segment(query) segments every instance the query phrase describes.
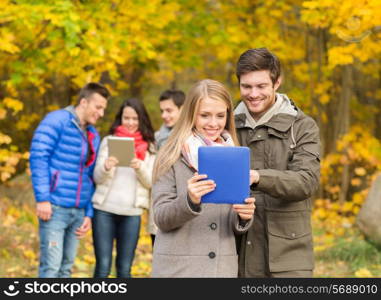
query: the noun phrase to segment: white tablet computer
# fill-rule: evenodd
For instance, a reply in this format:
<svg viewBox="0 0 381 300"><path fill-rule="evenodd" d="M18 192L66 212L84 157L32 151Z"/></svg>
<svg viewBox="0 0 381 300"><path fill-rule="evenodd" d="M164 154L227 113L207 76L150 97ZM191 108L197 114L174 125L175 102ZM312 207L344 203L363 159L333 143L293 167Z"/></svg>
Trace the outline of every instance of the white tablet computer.
<svg viewBox="0 0 381 300"><path fill-rule="evenodd" d="M117 158L119 162L117 166L123 166L128 167L130 164L131 160L135 157L134 140L133 138L127 137L121 137L112 136L108 137L108 147L109 153L108 157L113 156Z"/></svg>

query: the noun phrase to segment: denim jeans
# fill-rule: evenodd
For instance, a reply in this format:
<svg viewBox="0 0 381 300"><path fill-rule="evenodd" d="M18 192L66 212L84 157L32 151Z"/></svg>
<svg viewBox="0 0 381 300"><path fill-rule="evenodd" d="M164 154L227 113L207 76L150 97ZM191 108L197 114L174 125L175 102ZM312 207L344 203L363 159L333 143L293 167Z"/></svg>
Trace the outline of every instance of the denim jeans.
<svg viewBox="0 0 381 300"><path fill-rule="evenodd" d="M114 239L116 240L116 247L117 251L116 260L116 265L117 277L122 278L127 278L131 277L130 272L136 249L139 236L141 217L139 216L124 216L111 213L100 210L94 209L94 215L92 225L94 248L96 259L96 264L94 273L94 277L99 278L105 278L109 276L111 270L113 245Z"/></svg>
<svg viewBox="0 0 381 300"><path fill-rule="evenodd" d="M76 254L79 240L77 238L75 234L76 229L82 225L86 210L77 208L66 208L54 205L52 205L52 217L47 221L43 221L39 219L40 251L39 278L66 278L71 276L71 270Z"/></svg>

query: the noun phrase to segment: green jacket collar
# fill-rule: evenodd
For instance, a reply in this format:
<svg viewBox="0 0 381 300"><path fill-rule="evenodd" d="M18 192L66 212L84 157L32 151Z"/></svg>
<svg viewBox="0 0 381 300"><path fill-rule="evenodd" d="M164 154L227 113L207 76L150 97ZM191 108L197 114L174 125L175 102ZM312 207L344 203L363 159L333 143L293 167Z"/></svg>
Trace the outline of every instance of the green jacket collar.
<svg viewBox="0 0 381 300"><path fill-rule="evenodd" d="M293 123L304 116L304 113L298 108L297 108L293 102L291 102L297 112L297 115L295 116L289 114L281 113L274 115L269 121L262 125L261 125L257 127L262 127L264 126L269 127L281 132L287 132L290 128ZM238 129L245 128L252 128L246 120L246 116L244 113L240 113L235 115L235 120L236 128Z"/></svg>

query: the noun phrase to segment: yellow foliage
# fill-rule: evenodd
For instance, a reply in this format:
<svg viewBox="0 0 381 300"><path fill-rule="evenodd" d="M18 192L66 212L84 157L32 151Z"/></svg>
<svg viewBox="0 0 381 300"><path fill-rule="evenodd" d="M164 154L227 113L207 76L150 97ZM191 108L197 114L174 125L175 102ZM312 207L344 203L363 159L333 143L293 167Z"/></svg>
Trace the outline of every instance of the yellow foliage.
<svg viewBox="0 0 381 300"><path fill-rule="evenodd" d="M0 132L0 145L3 144L10 144L12 141L11 137L10 137L7 135L5 135Z"/></svg>
<svg viewBox="0 0 381 300"><path fill-rule="evenodd" d="M10 206L7 212L7 215L11 216L17 219L18 218L20 217L20 211L17 207L11 206Z"/></svg>
<svg viewBox="0 0 381 300"><path fill-rule="evenodd" d="M6 110L0 107L0 120L4 119L6 116Z"/></svg>
<svg viewBox="0 0 381 300"><path fill-rule="evenodd" d="M33 113L29 115L22 115L19 121L17 121L16 125L15 125L18 130L28 130L33 123L41 119L41 118L42 117L35 113Z"/></svg>
<svg viewBox="0 0 381 300"><path fill-rule="evenodd" d="M7 227L12 226L15 222L15 218L13 216L9 215L5 216L5 217L2 222L5 227Z"/></svg>
<svg viewBox="0 0 381 300"><path fill-rule="evenodd" d="M329 248L330 246L326 244L324 245L319 245L314 247L314 251L315 253L322 252Z"/></svg>
<svg viewBox="0 0 381 300"><path fill-rule="evenodd" d="M30 260L34 261L38 258L37 257L36 253L32 250L28 249L29 250L24 250L23 255L24 253L24 256Z"/></svg>
<svg viewBox="0 0 381 300"><path fill-rule="evenodd" d="M13 274L20 271L21 270L21 266L13 266L15 267L11 267L6 270L7 273L12 274Z"/></svg>
<svg viewBox="0 0 381 300"><path fill-rule="evenodd" d="M60 108L59 106L55 104L52 104L47 106L47 111L52 111L56 110ZM38 120L40 117L36 114L34 114L33 117L34 120Z"/></svg>
<svg viewBox="0 0 381 300"><path fill-rule="evenodd" d="M329 61L331 66L334 67L338 65L344 65L351 64L354 62L354 58L352 54L352 49L349 49L345 47L334 47L329 50Z"/></svg>
<svg viewBox="0 0 381 300"><path fill-rule="evenodd" d="M336 231L336 236L344 236L345 232L345 230L342 226L340 229L339 227Z"/></svg>
<svg viewBox="0 0 381 300"><path fill-rule="evenodd" d="M351 212L353 207L353 203L351 202L345 202L341 208L343 212Z"/></svg>
<svg viewBox="0 0 381 300"><path fill-rule="evenodd" d="M355 272L355 276L359 278L365 278L372 277L372 273L366 268L362 268L360 269Z"/></svg>
<svg viewBox="0 0 381 300"><path fill-rule="evenodd" d="M361 185L361 180L358 178L353 178L351 181L351 185L353 186L357 186Z"/></svg>
<svg viewBox="0 0 381 300"><path fill-rule="evenodd" d="M3 259L9 259L11 256L8 250L6 249L2 249L0 254Z"/></svg>
<svg viewBox="0 0 381 300"><path fill-rule="evenodd" d="M315 212L315 216L321 219L325 219L327 217L327 213L325 209L321 208L320 209L316 209Z"/></svg>
<svg viewBox="0 0 381 300"><path fill-rule="evenodd" d="M3 171L0 174L0 180L3 182L7 181L10 177L11 178L12 173L11 172Z"/></svg>
<svg viewBox="0 0 381 300"><path fill-rule="evenodd" d="M322 104L327 104L330 100L330 96L328 94L324 94L320 96L319 99Z"/></svg>
<svg viewBox="0 0 381 300"><path fill-rule="evenodd" d="M328 199L316 199L314 203L314 207L312 211L312 220L314 227L322 230L325 234L320 235L315 238L315 251L322 251L329 247L333 246L333 241L338 237L342 237L350 234L356 221L356 217L363 202L366 192L362 191L361 192L354 194L352 201L347 201L343 203Z"/></svg>
<svg viewBox="0 0 381 300"><path fill-rule="evenodd" d="M336 144L337 152L327 155L324 159L321 165L321 178L322 186L325 192L326 197L330 198L333 202L338 199L338 196L341 191L341 182L344 163L350 165L351 171L349 172L350 192L348 195L348 200L342 207L337 208L344 204L332 204L332 209L341 213L349 217L356 216L365 198L367 189L372 181L372 176L377 170L381 170L381 142L370 135L366 128L357 125L352 127L350 131L339 139ZM350 219L340 223L350 226L355 222ZM321 213L317 213L317 218L320 218Z"/></svg>
<svg viewBox="0 0 381 300"><path fill-rule="evenodd" d="M86 263L91 265L95 264L95 257L93 255L89 255L85 254L83 258L84 262L86 262Z"/></svg>
<svg viewBox="0 0 381 300"><path fill-rule="evenodd" d="M353 196L353 202L358 205L361 205L363 202L365 198L361 193L355 193Z"/></svg>
<svg viewBox="0 0 381 300"><path fill-rule="evenodd" d="M3 105L4 105L9 108L13 110L14 112L14 114L22 110L24 106L24 105L20 100L11 98L9 97L7 97L3 99Z"/></svg>
<svg viewBox="0 0 381 300"><path fill-rule="evenodd" d="M4 26L0 32L0 37L1 41L0 46L0 51L4 51L10 53L10 54L14 54L20 51L20 48L14 43L15 39L15 38L14 34L10 33Z"/></svg>
<svg viewBox="0 0 381 300"><path fill-rule="evenodd" d="M354 171L357 176L362 176L366 175L367 172L366 172L365 168L361 167L358 167L357 169L356 167Z"/></svg>

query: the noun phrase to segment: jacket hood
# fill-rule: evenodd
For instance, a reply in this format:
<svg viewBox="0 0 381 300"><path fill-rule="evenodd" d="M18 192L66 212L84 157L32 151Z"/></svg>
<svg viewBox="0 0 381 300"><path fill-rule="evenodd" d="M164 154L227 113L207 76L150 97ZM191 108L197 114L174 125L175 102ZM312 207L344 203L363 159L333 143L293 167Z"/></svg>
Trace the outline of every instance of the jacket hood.
<svg viewBox="0 0 381 300"><path fill-rule="evenodd" d="M83 129L80 124L80 120L75 110L75 107L72 105L68 106L63 109L67 111L72 115L73 118L72 119L73 122L84 135L86 136L87 134L86 130L88 130L94 133L96 132L95 127L91 125L87 125L86 128L87 129Z"/></svg>
<svg viewBox="0 0 381 300"><path fill-rule="evenodd" d="M79 124L80 122L78 115L76 114L75 107L72 105L65 107L64 109L71 113L74 117L76 122Z"/></svg>
<svg viewBox="0 0 381 300"><path fill-rule="evenodd" d="M255 121L249 112L245 103L241 101L234 111L236 122L237 128L244 127L249 127L254 129L256 127L265 124L270 127L274 127L275 129L283 131L290 126L292 121L294 121L301 112L288 97L286 94L276 93L276 98L277 100L274 104L259 120Z"/></svg>

